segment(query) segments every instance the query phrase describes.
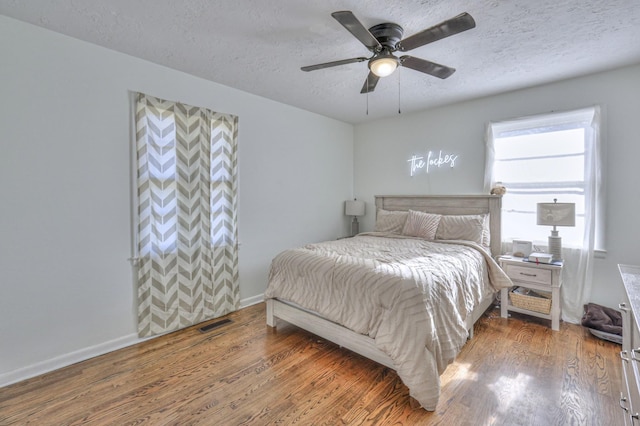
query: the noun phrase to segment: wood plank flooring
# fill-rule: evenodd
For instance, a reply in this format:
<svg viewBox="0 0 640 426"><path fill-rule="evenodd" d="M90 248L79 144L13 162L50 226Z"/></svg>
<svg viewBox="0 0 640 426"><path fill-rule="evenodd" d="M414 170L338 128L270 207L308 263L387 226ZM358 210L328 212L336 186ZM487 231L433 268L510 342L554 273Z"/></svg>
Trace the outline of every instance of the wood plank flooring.
<svg viewBox="0 0 640 426"><path fill-rule="evenodd" d="M276 332L266 327L264 303L227 315L233 322L206 333L199 332L197 327L189 328L0 389L0 425L142 425L291 425L618 425L623 421L618 404L621 386L620 346L594 338L580 326L562 323L560 332L552 332L545 321L517 315L508 320L500 318L498 309L490 309L476 325L475 335L441 377L442 393L436 412L429 412L412 406L407 389L393 371L281 321Z"/></svg>

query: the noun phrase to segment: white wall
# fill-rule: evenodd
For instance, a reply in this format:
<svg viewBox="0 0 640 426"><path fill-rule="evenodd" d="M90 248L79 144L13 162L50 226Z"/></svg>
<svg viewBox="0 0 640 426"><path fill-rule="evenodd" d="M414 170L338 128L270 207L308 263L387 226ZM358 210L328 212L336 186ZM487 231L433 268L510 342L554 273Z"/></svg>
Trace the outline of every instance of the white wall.
<svg viewBox="0 0 640 426"><path fill-rule="evenodd" d="M576 109L597 104L603 107L603 146L605 151L604 180L607 199L605 231L606 258L595 261L594 282L591 301L615 308L622 299L623 291L617 269L617 263L640 264L640 228L636 223L640 209L640 168L637 163L640 158L640 65L452 105L356 126L354 186L355 195L367 202L367 216L363 219L363 229L372 230L374 222L373 196L389 194L450 194L481 193L483 189L484 161L484 131L487 122L560 110ZM413 153L424 153L431 149L448 151L460 154L454 169L443 168L427 175L421 174L410 178L408 160Z"/></svg>
<svg viewBox="0 0 640 426"><path fill-rule="evenodd" d="M348 231L348 219L343 216L343 201L352 196L353 150L353 126L249 94L0 16L0 183L0 386L137 341L133 282L130 266L126 259L130 256L130 129L129 91L136 91L239 115L239 183L240 291L244 304L259 301L266 284L269 261L279 250L306 242L334 238Z"/></svg>

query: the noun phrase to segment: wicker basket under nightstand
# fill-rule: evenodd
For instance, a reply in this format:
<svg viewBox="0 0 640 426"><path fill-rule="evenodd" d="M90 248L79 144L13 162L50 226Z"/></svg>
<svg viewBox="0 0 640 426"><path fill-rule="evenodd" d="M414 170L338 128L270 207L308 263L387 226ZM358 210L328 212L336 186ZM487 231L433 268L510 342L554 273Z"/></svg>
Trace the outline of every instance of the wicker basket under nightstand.
<svg viewBox="0 0 640 426"><path fill-rule="evenodd" d="M509 291L509 302L515 307L544 314L551 314L552 294L545 292L535 292L524 287L515 287Z"/></svg>

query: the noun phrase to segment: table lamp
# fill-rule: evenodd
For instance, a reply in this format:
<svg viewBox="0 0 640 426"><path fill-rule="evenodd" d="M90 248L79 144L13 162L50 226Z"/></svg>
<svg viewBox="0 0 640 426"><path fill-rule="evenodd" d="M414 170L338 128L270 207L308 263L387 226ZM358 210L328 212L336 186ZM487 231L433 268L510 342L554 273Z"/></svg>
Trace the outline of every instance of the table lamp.
<svg viewBox="0 0 640 426"><path fill-rule="evenodd" d="M347 200L345 203L345 215L354 217L351 223L351 235L353 236L359 233L359 224L356 216L363 216L365 213L365 202L354 199L355 200Z"/></svg>
<svg viewBox="0 0 640 426"><path fill-rule="evenodd" d="M537 203L537 225L550 226L554 226L548 239L548 248L549 252L553 257L552 261L562 260L562 253L561 238L556 228L558 226L567 226L571 227L575 226L575 203L558 203L556 198L553 203Z"/></svg>

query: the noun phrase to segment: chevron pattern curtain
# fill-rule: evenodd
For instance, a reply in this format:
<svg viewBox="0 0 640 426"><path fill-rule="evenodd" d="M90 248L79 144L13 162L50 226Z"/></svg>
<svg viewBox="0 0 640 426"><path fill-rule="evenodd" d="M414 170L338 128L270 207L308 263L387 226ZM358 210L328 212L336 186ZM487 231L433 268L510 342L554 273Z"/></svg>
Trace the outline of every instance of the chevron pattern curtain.
<svg viewBox="0 0 640 426"><path fill-rule="evenodd" d="M138 92L136 96L136 139L138 222L137 226L138 290L138 334L143 337L175 330L226 314L237 309L239 302L237 244L237 117L175 102L158 99Z"/></svg>

